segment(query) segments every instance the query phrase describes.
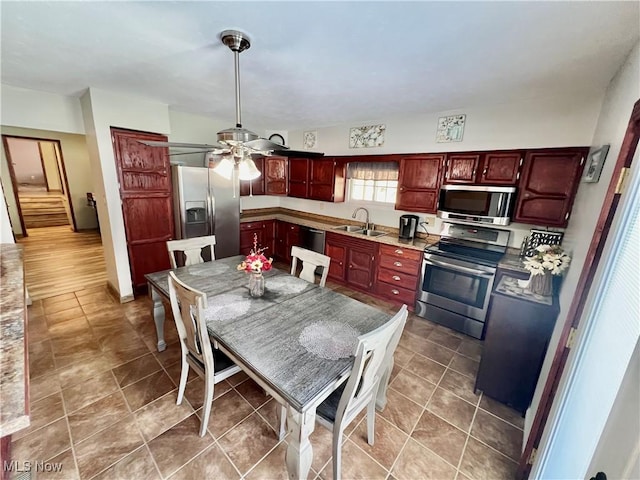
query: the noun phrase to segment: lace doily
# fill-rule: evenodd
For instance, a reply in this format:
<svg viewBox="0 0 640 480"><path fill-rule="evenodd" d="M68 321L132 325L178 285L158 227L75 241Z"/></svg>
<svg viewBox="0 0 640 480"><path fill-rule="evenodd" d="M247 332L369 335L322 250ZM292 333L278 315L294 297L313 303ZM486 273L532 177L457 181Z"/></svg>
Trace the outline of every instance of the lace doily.
<svg viewBox="0 0 640 480"><path fill-rule="evenodd" d="M336 360L349 357L354 354L359 334L357 330L350 326L336 321L320 321L312 324L304 328L299 337L299 342L307 351L325 359Z"/></svg>
<svg viewBox="0 0 640 480"><path fill-rule="evenodd" d="M230 267L228 265L216 263L216 264L206 263L208 264L200 264L194 265L187 267L188 273L195 276L208 276L220 274L229 271Z"/></svg>
<svg viewBox="0 0 640 480"><path fill-rule="evenodd" d="M230 293L224 294L215 297L215 304L209 306L204 311L204 320L207 322L219 322L233 319L241 316L247 313L251 305L251 301L239 294L235 294Z"/></svg>
<svg viewBox="0 0 640 480"><path fill-rule="evenodd" d="M270 290L276 291L282 294L295 294L304 291L309 285L308 283L297 278L283 275L284 276L278 276L268 279L265 286Z"/></svg>

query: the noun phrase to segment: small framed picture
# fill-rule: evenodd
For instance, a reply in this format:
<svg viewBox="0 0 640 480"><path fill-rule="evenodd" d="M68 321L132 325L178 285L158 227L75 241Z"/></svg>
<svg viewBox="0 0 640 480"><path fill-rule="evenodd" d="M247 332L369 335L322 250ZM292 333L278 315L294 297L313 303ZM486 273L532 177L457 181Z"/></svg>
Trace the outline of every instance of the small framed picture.
<svg viewBox="0 0 640 480"><path fill-rule="evenodd" d="M305 149L310 149L317 148L317 131L305 131L303 134L303 145Z"/></svg>
<svg viewBox="0 0 640 480"><path fill-rule="evenodd" d="M591 149L588 155L586 164L584 170L582 181L586 183L594 183L598 182L602 171L603 167L610 145L606 144L598 148Z"/></svg>
<svg viewBox="0 0 640 480"><path fill-rule="evenodd" d="M462 141L466 118L466 114L460 114L462 115L457 115L442 117L438 118L438 124L436 138L436 142L439 143L458 142Z"/></svg>

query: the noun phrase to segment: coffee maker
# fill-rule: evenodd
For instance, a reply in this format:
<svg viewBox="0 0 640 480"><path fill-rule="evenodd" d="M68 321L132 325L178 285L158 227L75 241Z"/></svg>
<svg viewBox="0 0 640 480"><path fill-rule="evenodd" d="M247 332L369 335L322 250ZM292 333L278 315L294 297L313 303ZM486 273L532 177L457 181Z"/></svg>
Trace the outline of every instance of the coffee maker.
<svg viewBox="0 0 640 480"><path fill-rule="evenodd" d="M415 236L416 231L419 219L419 217L415 215L401 215L399 221L399 239L404 240L412 240Z"/></svg>

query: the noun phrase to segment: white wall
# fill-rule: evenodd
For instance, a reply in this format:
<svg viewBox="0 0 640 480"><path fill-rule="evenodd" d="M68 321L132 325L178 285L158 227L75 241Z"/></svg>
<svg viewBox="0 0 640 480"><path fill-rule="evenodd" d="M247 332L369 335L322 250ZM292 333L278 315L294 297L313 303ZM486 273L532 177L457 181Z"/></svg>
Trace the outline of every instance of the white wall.
<svg viewBox="0 0 640 480"><path fill-rule="evenodd" d="M600 471L605 472L610 479L640 479L640 440L639 436L640 414L640 342L637 342L630 362L607 423L589 467L586 477L591 477Z"/></svg>
<svg viewBox="0 0 640 480"><path fill-rule="evenodd" d="M20 139L8 139L12 162L16 180L18 184L27 184L45 186L45 182L38 142L32 140Z"/></svg>
<svg viewBox="0 0 640 480"><path fill-rule="evenodd" d="M15 243L15 240L13 234L5 200L5 196L2 184L0 184L0 243Z"/></svg>
<svg viewBox="0 0 640 480"><path fill-rule="evenodd" d="M0 104L0 116L2 125L80 134L84 134L84 127L82 113L80 106L79 99L75 97L67 97L50 93L24 89L2 84L0 88L0 93L2 100Z"/></svg>
<svg viewBox="0 0 640 480"><path fill-rule="evenodd" d="M38 142L39 144L42 160L47 179L47 185L49 190L62 192L64 189L61 180L59 160L55 143L51 142Z"/></svg>
<svg viewBox="0 0 640 480"><path fill-rule="evenodd" d="M116 127L165 134L170 132L168 105L161 104L91 88L82 96L81 101L87 143L92 171L98 174L95 188L98 213L100 218L108 281L119 293L121 301L133 299L133 289L119 189L115 158L111 138L110 127Z"/></svg>
<svg viewBox="0 0 640 480"><path fill-rule="evenodd" d="M634 103L640 98L640 44L636 44L624 64L609 85L602 105L593 139L588 144L594 145L611 144L599 182L590 184L581 183L576 198L572 215L563 240L563 246L572 252L572 263L564 280L560 298L560 312L546 355L531 406L526 415L525 428L525 439L527 438L551 365L560 334L574 295L603 201L611 179L613 168L616 162Z"/></svg>

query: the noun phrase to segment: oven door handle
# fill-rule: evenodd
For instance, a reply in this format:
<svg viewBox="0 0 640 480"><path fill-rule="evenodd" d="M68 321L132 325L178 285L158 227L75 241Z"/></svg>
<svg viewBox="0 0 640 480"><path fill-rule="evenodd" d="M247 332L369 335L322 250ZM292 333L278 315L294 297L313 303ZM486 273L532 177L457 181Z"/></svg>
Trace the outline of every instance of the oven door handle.
<svg viewBox="0 0 640 480"><path fill-rule="evenodd" d="M494 273L482 271L460 266L444 263L439 262L431 260L426 260L425 258L424 262L425 264L459 271L476 275L489 278L494 276Z"/></svg>

